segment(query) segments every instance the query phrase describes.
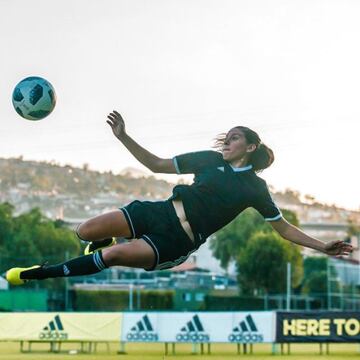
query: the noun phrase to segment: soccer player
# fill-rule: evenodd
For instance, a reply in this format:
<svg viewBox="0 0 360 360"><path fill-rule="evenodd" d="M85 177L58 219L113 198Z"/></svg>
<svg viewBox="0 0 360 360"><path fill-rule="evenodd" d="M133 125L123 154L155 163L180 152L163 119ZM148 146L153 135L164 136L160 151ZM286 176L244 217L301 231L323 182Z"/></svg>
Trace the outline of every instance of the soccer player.
<svg viewBox="0 0 360 360"><path fill-rule="evenodd" d="M84 255L56 265L37 265L27 268L13 268L7 271L6 278L12 285L21 285L29 280L93 274L112 266L124 266L154 270L167 269L183 263L209 236L229 223L246 208L253 207L262 215L283 238L300 245L315 249L329 255L348 255L352 250L352 246L342 241L336 240L325 243L308 235L286 221L270 195L266 182L257 176L258 172L269 167L274 161L273 151L262 143L257 133L247 127L239 126L233 128L226 134L218 136L215 147L221 151L201 151L182 154L170 159L159 158L140 146L126 133L124 120L116 110L108 115L107 122L115 135L137 160L156 173L194 174L194 182L190 185L175 185L171 198L161 201L133 201L121 208L92 218L79 225L76 230L77 237L89 242ZM125 243L116 244L112 237L123 237L133 240Z"/></svg>

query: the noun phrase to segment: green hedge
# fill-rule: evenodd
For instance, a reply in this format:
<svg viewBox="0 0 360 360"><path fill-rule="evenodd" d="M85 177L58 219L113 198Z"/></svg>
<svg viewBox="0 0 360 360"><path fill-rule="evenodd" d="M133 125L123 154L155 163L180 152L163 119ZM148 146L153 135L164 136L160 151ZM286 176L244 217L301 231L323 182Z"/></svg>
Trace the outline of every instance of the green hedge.
<svg viewBox="0 0 360 360"><path fill-rule="evenodd" d="M129 291L125 290L75 290L73 294L73 308L77 311L121 311L129 309ZM138 298L137 291L133 291L133 310L164 310L173 309L173 303L174 291L168 290L140 290L140 304L138 304Z"/></svg>
<svg viewBox="0 0 360 360"><path fill-rule="evenodd" d="M209 295L205 297L205 306L206 310L211 311L228 311L251 310L264 310L264 303L263 299L257 298L244 298L237 296L215 296Z"/></svg>
<svg viewBox="0 0 360 360"><path fill-rule="evenodd" d="M175 294L173 290L160 290L162 291L154 290L144 290L140 292L140 302L141 304L139 308L149 310L164 310L173 309L174 305L174 296Z"/></svg>
<svg viewBox="0 0 360 360"><path fill-rule="evenodd" d="M208 311L246 311L253 310L253 311L260 310L258 311L265 310L265 303L264 298L260 297L240 296L229 296L209 295L205 297L205 301L204 308ZM291 308L293 309L306 310L308 304L310 309L317 309L321 308L322 303L320 298L316 299L309 299L309 303L302 299L301 300L297 300L293 298L291 302ZM267 304L268 310L273 310L280 309L285 307L285 298L283 298L281 303L276 299L268 299Z"/></svg>

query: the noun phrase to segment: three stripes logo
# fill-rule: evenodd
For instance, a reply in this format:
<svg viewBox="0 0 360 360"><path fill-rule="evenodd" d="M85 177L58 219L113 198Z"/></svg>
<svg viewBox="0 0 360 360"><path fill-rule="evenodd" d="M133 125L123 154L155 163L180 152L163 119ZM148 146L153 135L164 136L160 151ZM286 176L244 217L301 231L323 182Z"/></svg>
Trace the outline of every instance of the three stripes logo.
<svg viewBox="0 0 360 360"><path fill-rule="evenodd" d="M68 338L68 334L64 329L62 322L59 315L56 315L52 321L50 321L48 325L44 327L40 333L39 334L39 338L42 339L49 340L47 339L61 340L65 340Z"/></svg>
<svg viewBox="0 0 360 360"><path fill-rule="evenodd" d="M154 330L149 318L148 315L144 315L136 324L136 325L132 327L130 331L126 336L128 341L157 341L158 339L158 335Z"/></svg>
<svg viewBox="0 0 360 360"><path fill-rule="evenodd" d="M263 334L259 333L256 325L251 315L247 315L244 320L239 322L239 325L234 328L228 338L230 342L253 343L259 342L263 342Z"/></svg>
<svg viewBox="0 0 360 360"><path fill-rule="evenodd" d="M194 315L191 320L187 322L187 323L176 336L176 340L180 342L207 342L211 339L210 338L209 334L206 333L198 315Z"/></svg>
<svg viewBox="0 0 360 360"><path fill-rule="evenodd" d="M63 272L65 276L68 276L70 273L70 271L66 265L63 265Z"/></svg>

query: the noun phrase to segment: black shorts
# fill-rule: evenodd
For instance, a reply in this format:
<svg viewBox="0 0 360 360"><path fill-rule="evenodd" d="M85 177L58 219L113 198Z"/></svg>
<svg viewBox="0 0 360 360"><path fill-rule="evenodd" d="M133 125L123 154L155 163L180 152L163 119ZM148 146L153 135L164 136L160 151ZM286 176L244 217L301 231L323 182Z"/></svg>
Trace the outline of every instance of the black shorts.
<svg viewBox="0 0 360 360"><path fill-rule="evenodd" d="M120 209L124 214L132 234L128 239L140 238L146 241L153 249L155 253L156 259L153 267L145 270L161 270L171 268L182 263L197 249L195 245L183 228L173 206L171 200L159 201L143 201L135 200Z"/></svg>

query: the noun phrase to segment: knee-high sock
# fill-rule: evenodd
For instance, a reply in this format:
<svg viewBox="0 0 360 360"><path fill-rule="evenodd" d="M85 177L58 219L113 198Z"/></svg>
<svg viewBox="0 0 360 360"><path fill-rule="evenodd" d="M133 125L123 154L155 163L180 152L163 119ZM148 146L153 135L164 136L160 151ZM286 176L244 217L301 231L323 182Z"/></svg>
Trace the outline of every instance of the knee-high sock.
<svg viewBox="0 0 360 360"><path fill-rule="evenodd" d="M96 273L101 271L107 267L103 259L101 250L95 253L75 258L60 264L45 266L38 268L28 270L22 272L20 277L23 279L35 279L40 280L48 278L88 275Z"/></svg>

